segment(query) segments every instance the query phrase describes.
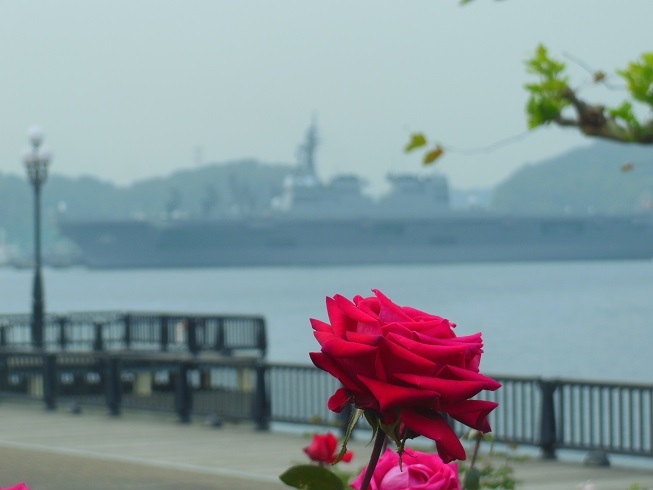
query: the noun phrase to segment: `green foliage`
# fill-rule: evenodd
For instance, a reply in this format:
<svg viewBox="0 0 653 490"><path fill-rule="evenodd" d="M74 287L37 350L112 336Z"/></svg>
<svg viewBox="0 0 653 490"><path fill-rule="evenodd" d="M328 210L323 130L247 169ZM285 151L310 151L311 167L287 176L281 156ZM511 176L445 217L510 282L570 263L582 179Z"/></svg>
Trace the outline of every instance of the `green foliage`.
<svg viewBox="0 0 653 490"><path fill-rule="evenodd" d="M345 490L345 484L341 478L325 467L315 465L305 464L291 467L279 477L286 485L296 488L308 490Z"/></svg>
<svg viewBox="0 0 653 490"><path fill-rule="evenodd" d="M604 109L612 120L603 122L595 120L594 113L603 115L604 107L600 105L591 105L581 100L576 92L569 87L569 79L565 72L566 67L564 63L550 57L548 51L543 45L539 45L536 50L534 56L526 61L527 71L538 78L537 82L524 85L530 95L526 108L529 129L555 122L561 123L563 109L574 104L578 115L578 121L565 121L566 125L578 126L585 134L626 142L652 143L653 139L651 123L645 124L638 119L630 101L624 101L617 107ZM653 51L641 55L639 60L628 64L626 69L616 72L626 80L628 91L634 100L647 105L653 110ZM607 75L600 70L593 74L594 83L604 83ZM593 109L593 114L588 108Z"/></svg>
<svg viewBox="0 0 653 490"><path fill-rule="evenodd" d="M490 452L481 456L471 448L466 449L468 454L473 453L472 461L458 462L459 474L465 490L496 489L503 490L514 490L519 482L514 477L514 470L511 464L524 458L516 454L517 445L509 445L509 452L503 453L494 451L494 438L492 434L483 435L476 431L470 431L466 437L474 446L483 441L490 441Z"/></svg>
<svg viewBox="0 0 653 490"><path fill-rule="evenodd" d="M404 148L404 151L407 153L412 151L418 148L425 146L427 143L426 137L421 133L415 133L411 135L411 138Z"/></svg>
<svg viewBox="0 0 653 490"><path fill-rule="evenodd" d="M493 462L493 455L491 455L480 461L474 468L470 469L463 463L459 463L459 472L461 479L464 483L464 490L494 489L501 490L516 490L518 482L514 476L514 469L511 464L512 460L507 456L503 463L497 464Z"/></svg>
<svg viewBox="0 0 653 490"><path fill-rule="evenodd" d="M630 130L633 137L632 139L635 140L635 135L640 134L642 130L641 124L636 117L633 111L633 107L631 103L625 100L620 106L616 108L608 109L608 113L616 120L621 122Z"/></svg>
<svg viewBox="0 0 653 490"><path fill-rule="evenodd" d="M408 153L416 149L421 148L427 145L427 140L423 133L413 133L408 143L404 146L404 151ZM437 144L434 148L430 150L423 155L422 161L424 165L429 165L433 163L444 154L444 149L441 145Z"/></svg>
<svg viewBox="0 0 653 490"><path fill-rule="evenodd" d="M526 61L527 71L532 74L536 75L539 79L537 83L532 83L525 86L530 93L526 108L529 128L532 129L553 122L560 117L564 108L570 105L570 101L564 97L568 89L568 77L564 75L565 64L550 57L547 50L543 45L539 45L533 57Z"/></svg>
<svg viewBox="0 0 653 490"><path fill-rule="evenodd" d="M653 52L646 52L641 55L639 61L629 63L626 69L616 72L626 80L628 89L634 99L648 105L653 109Z"/></svg>
<svg viewBox="0 0 653 490"><path fill-rule="evenodd" d="M470 468L464 472L463 485L464 490L478 490L482 487L480 487L481 472L476 468Z"/></svg>

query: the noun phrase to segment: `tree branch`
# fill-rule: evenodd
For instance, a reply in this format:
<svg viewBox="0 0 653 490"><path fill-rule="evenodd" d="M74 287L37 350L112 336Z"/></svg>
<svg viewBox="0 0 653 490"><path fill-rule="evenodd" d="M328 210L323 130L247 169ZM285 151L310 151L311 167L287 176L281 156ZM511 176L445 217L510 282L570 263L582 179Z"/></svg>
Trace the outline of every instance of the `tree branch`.
<svg viewBox="0 0 653 490"><path fill-rule="evenodd" d="M554 122L561 126L570 126L577 127L584 134L588 136L601 138L619 142L630 143L653 144L653 120L644 125L640 131L636 131L619 123L615 118L607 114L604 106L590 104L579 98L572 88L567 87L562 96L572 104L577 116L576 120L568 118L558 117Z"/></svg>

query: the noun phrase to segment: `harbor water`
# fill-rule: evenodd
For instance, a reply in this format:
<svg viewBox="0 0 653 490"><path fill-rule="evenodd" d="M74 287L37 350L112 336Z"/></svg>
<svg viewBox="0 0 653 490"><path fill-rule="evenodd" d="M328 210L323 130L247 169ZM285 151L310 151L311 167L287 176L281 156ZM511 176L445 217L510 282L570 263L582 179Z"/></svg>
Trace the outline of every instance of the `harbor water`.
<svg viewBox="0 0 653 490"><path fill-rule="evenodd" d="M275 361L309 363L308 352L318 349L309 322L310 317L326 320L325 297L337 293L350 297L356 294L368 295L376 287L397 303L413 306L448 318L457 323L457 335L483 332L486 347L481 369L490 374L521 375L653 383L653 370L650 365L653 336L653 261L602 261L595 262L512 263L394 266L130 270L44 269L47 312L106 310L257 314L266 317L268 327L269 359ZM28 313L30 309L32 274L30 270L0 269L0 313Z"/></svg>

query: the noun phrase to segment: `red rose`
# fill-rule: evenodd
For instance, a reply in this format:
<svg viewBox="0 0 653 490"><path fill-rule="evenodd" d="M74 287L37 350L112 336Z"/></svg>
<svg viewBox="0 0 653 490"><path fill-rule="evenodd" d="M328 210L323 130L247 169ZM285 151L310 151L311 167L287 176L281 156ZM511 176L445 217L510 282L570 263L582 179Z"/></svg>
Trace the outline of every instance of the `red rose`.
<svg viewBox="0 0 653 490"><path fill-rule="evenodd" d="M314 334L321 346L321 352L310 353L313 363L338 379L344 385L328 400L329 409L339 413L348 402L377 416L385 427L396 427L399 432L394 438L405 439L411 432L425 436L435 441L440 455L445 462L465 458L465 452L458 438L442 415L447 414L457 420L484 433L491 430L486 416L498 405L491 401L469 400L483 390L496 390L501 386L498 382L479 373L479 366L482 349L481 333L457 338L453 330L455 325L446 319L411 308L398 306L378 291L374 289L375 296L366 298L357 295L352 302L340 295L327 299L327 308L330 324L312 319Z"/></svg>
<svg viewBox="0 0 653 490"><path fill-rule="evenodd" d="M386 450L377 463L368 490L461 490L456 463L445 464L437 454L428 454L406 448L403 454L401 467L399 463L399 455L390 449ZM351 485L356 490L360 490L367 467L362 472Z"/></svg>
<svg viewBox="0 0 653 490"><path fill-rule="evenodd" d="M330 464L334 462L336 458L336 452L338 444L337 438L332 433L328 433L323 435L315 434L310 445L304 448L304 451L310 459L319 463ZM345 462L350 462L353 457L353 451L347 451L341 460Z"/></svg>

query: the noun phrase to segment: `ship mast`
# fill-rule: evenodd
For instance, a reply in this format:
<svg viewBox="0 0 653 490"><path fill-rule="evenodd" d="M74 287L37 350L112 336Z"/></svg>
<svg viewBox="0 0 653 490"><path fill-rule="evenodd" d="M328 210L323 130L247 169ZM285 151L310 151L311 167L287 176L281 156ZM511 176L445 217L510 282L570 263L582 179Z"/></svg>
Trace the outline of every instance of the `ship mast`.
<svg viewBox="0 0 653 490"><path fill-rule="evenodd" d="M315 166L315 155L319 141L317 135L317 129L315 119L314 117L307 131L303 143L299 146L297 151L298 161L298 174L307 177L317 178Z"/></svg>

